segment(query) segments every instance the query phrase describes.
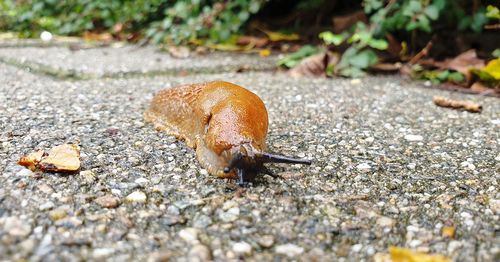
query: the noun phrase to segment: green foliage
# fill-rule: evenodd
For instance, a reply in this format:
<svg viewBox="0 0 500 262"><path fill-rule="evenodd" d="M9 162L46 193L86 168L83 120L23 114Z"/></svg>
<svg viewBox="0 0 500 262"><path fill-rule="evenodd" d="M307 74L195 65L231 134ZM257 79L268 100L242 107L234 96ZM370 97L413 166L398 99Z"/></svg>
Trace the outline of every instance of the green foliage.
<svg viewBox="0 0 500 262"><path fill-rule="evenodd" d="M453 71L445 70L442 71L436 70L432 71L422 71L420 74L419 79L428 80L435 84L447 82L451 82L460 83L464 81L465 79L464 75L462 73Z"/></svg>
<svg viewBox="0 0 500 262"><path fill-rule="evenodd" d="M335 34L331 32L323 32L318 36L327 44L332 44L338 46L345 42L351 46L343 53L339 62L334 68L333 72L340 75L348 77L358 77L364 75L364 70L365 70L372 65L377 63L378 59L376 53L371 49L384 50L388 48L388 42L383 39L378 39L374 37L372 29L367 28L365 24L358 22L352 29L350 32L344 32L341 34Z"/></svg>
<svg viewBox="0 0 500 262"><path fill-rule="evenodd" d="M500 56L500 47L499 49L495 49L492 53L492 57L493 56L497 58L499 58Z"/></svg>
<svg viewBox="0 0 500 262"><path fill-rule="evenodd" d="M233 34L239 31L243 24L247 21L251 14L255 14L260 8L264 1L260 0L215 1L197 0L185 0L181 1L176 1L174 5L166 9L164 13L165 17L160 21L155 22L151 28L147 31L147 36L152 38L155 42L162 42L163 40L172 41L177 44L189 41L195 41L201 39L208 39L211 43L227 41Z"/></svg>
<svg viewBox="0 0 500 262"><path fill-rule="evenodd" d="M207 39L211 42L222 42L238 31L251 15L258 11L265 0L235 0L231 1L217 0L181 0L177 1L169 0L108 0L104 1L86 0L69 0L65 1L53 0L30 0L26 1L4 0L0 2L0 30L8 30L20 32L22 36L31 37L37 36L41 31L46 30L56 34L67 35L79 35L86 31L112 32L115 25L121 25L127 33L142 31L155 42L171 41L177 43L185 43L192 40Z"/></svg>
<svg viewBox="0 0 500 262"><path fill-rule="evenodd" d="M315 54L319 52L321 50L311 45L306 45L297 51L286 56L278 61L277 65L283 67L291 68L297 65L303 59L307 57Z"/></svg>
<svg viewBox="0 0 500 262"><path fill-rule="evenodd" d="M486 7L486 17L494 19L500 20L500 11L497 7L490 5Z"/></svg>

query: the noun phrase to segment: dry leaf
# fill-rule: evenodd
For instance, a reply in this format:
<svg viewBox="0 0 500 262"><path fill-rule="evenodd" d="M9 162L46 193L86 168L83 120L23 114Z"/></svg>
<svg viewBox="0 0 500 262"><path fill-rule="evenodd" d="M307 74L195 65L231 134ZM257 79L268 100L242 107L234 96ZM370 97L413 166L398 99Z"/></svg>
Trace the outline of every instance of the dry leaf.
<svg viewBox="0 0 500 262"><path fill-rule="evenodd" d="M31 153L26 156L21 157L17 164L27 167L33 171L35 171L37 168L45 172L73 172L79 170L80 166L80 150L78 146L73 144L64 144L52 148L47 154L42 150Z"/></svg>
<svg viewBox="0 0 500 262"><path fill-rule="evenodd" d="M442 255L426 254L427 253L416 252L409 249L390 246L389 248L389 252L391 256L391 261L394 262L453 262Z"/></svg>
<svg viewBox="0 0 500 262"><path fill-rule="evenodd" d="M269 49L263 49L259 51L259 55L262 57L267 57L271 54L271 50Z"/></svg>
<svg viewBox="0 0 500 262"><path fill-rule="evenodd" d="M274 42L281 41L293 41L300 40L300 36L299 35L294 33L290 34L278 32L275 32L266 30L262 30L262 32L264 32L266 34L270 41Z"/></svg>
<svg viewBox="0 0 500 262"><path fill-rule="evenodd" d="M20 158L18 162L18 164L26 167L35 172L37 164L39 163L43 156L44 152L43 150L39 150L34 152Z"/></svg>
<svg viewBox="0 0 500 262"><path fill-rule="evenodd" d="M471 101L464 101L447 99L447 98L440 96L434 96L433 98L433 102L437 105L442 107L446 107L456 109L463 109L470 112L477 113L481 112L482 108L482 106L478 104Z"/></svg>
<svg viewBox="0 0 500 262"><path fill-rule="evenodd" d="M261 48L265 46L269 41L268 39L263 37L247 36L242 36L238 38L237 43L238 45L242 45L245 46L249 44L253 44L255 46L253 47Z"/></svg>
<svg viewBox="0 0 500 262"><path fill-rule="evenodd" d="M88 41L98 41L109 42L109 41L113 40L113 36L109 33L98 33L86 31L86 32L83 33L83 38Z"/></svg>
<svg viewBox="0 0 500 262"><path fill-rule="evenodd" d="M329 52L325 52L311 56L303 60L296 66L289 70L289 74L294 77L301 77L305 76L310 77L326 77L327 75L326 71L328 66L337 64L339 60L338 54L333 53Z"/></svg>
<svg viewBox="0 0 500 262"><path fill-rule="evenodd" d="M465 75L467 82L470 80L471 76L470 69L479 69L483 68L485 64L484 60L477 58L476 50L471 49L463 53L452 59L448 59L442 62L436 62L435 64L438 68L443 69L451 69L459 72Z"/></svg>
<svg viewBox="0 0 500 262"><path fill-rule="evenodd" d="M366 23L368 22L368 20L363 10L360 10L346 15L333 17L332 21L333 23L334 33L340 33L350 28L359 21Z"/></svg>
<svg viewBox="0 0 500 262"><path fill-rule="evenodd" d="M78 146L74 144L64 144L52 148L48 153L47 157L43 157L38 166L42 171L55 172L73 172L79 170L80 166L80 150Z"/></svg>

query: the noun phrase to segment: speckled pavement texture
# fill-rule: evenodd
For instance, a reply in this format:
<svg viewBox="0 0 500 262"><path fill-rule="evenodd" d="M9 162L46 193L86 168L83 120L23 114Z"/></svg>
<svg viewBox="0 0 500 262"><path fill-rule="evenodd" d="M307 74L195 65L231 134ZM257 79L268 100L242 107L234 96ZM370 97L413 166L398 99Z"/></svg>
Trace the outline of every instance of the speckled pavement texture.
<svg viewBox="0 0 500 262"><path fill-rule="evenodd" d="M398 77L369 77L359 80L335 79L293 79L283 74L255 72L211 74L191 74L185 77L151 76L73 81L52 78L27 72L23 67L0 64L0 241L0 261L80 261L85 260L108 261L238 261L371 261L375 253L386 252L389 246L398 246L444 255L456 261L498 261L500 249L500 196L498 183L500 174L500 104L497 98L466 95L422 88L418 82L411 82ZM182 143L144 123L143 114L155 92L167 87L221 78L246 87L260 96L268 108L270 120L268 147L272 152L312 159L313 166L271 165L271 169L285 179L260 178L251 188L239 189L233 181L211 177L199 165L192 150ZM56 174L34 173L16 164L20 155L68 142L81 146L82 171L75 174ZM432 95L477 101L484 109L481 115L436 107L432 102ZM69 69L97 58L68 55L64 67ZM30 59L50 50L25 47L24 55ZM454 237L443 236L443 228L455 228Z"/></svg>
<svg viewBox="0 0 500 262"><path fill-rule="evenodd" d="M220 52L211 52L204 55L196 55L193 51L190 59L173 58L168 52L152 46L143 47L123 45L119 44L113 47L90 48L84 45L75 47L70 45L66 46L49 46L45 48L33 47L20 47L0 48L0 62L31 68L31 70L46 73L60 77L83 79L102 78L100 77L115 78L146 75L170 75L194 73L210 73L254 70L272 70L275 66L277 56L261 57L254 54L241 54L230 56Z"/></svg>

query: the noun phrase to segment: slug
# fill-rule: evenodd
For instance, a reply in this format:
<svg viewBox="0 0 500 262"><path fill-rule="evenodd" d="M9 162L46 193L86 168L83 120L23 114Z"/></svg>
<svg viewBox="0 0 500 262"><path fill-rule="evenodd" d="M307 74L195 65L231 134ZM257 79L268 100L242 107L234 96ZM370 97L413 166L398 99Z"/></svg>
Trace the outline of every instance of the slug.
<svg viewBox="0 0 500 262"><path fill-rule="evenodd" d="M197 158L201 166L207 169L208 173L217 177L237 179L237 183L241 186L253 181L256 176L261 173L276 177L262 164L267 163L289 163L310 165L312 161L290 158L265 152L268 126L268 114L264 103L257 95L242 87L235 84L223 81L209 82L178 86L173 88L163 90L154 96L149 108L144 115L145 121L153 124L157 130L164 131L182 141L195 150Z"/></svg>

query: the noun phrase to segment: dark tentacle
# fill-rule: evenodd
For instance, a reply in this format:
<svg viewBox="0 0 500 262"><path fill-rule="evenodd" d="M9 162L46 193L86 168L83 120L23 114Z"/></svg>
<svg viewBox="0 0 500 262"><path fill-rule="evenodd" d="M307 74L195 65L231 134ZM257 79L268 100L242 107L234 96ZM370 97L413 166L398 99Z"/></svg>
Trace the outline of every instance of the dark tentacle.
<svg viewBox="0 0 500 262"><path fill-rule="evenodd" d="M297 159L289 157L278 155L267 153L262 153L259 157L262 162L265 163L281 163L300 164L311 165L312 161L311 160L301 159Z"/></svg>

